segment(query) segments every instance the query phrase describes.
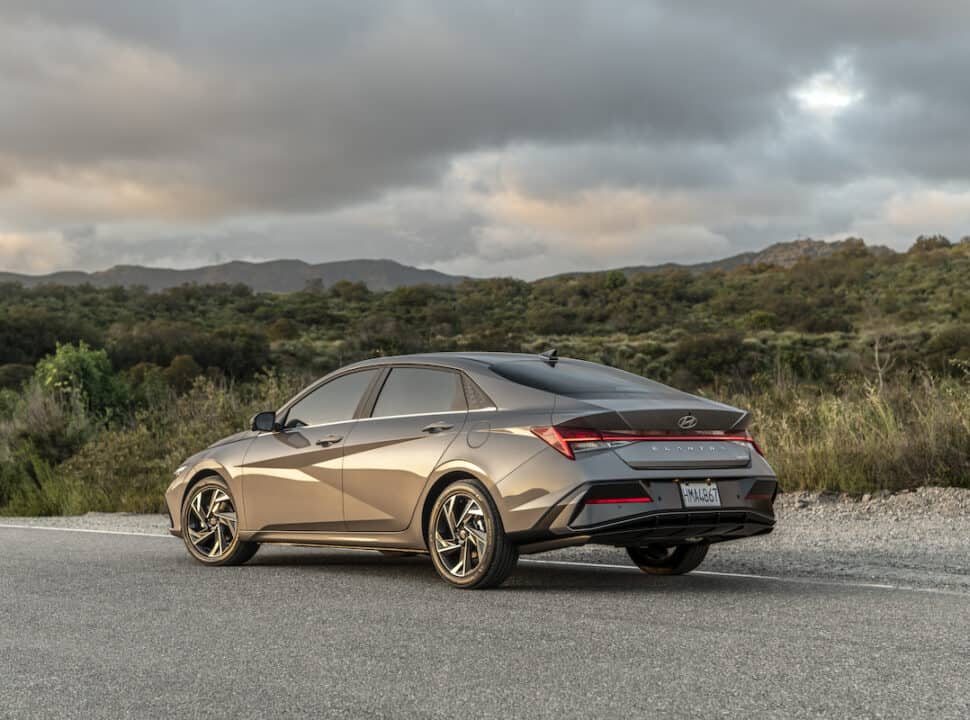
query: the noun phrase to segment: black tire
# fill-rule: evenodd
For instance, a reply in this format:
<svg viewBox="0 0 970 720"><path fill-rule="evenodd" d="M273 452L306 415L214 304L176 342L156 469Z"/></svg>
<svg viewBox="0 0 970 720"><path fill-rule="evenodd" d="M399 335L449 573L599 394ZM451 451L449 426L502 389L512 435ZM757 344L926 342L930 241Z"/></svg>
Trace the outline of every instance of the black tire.
<svg viewBox="0 0 970 720"><path fill-rule="evenodd" d="M630 559L644 572L653 575L678 575L685 574L697 568L706 557L709 547L708 543L693 544L668 547L656 545L641 547L626 547Z"/></svg>
<svg viewBox="0 0 970 720"><path fill-rule="evenodd" d="M209 476L201 480L190 488L183 501L181 515L182 538L191 556L203 565L218 566L226 566L241 565L253 557L259 548L258 543L239 540L237 522L229 540L229 525L218 522L214 525L200 527L202 521L193 509L193 503L199 496L203 500L212 497L216 490L224 493L228 500L217 503L220 510L230 509L234 515L237 506L228 485L218 476ZM214 527L219 536L221 551L213 555L208 554L193 541L192 534L203 534ZM227 540L223 549L222 542Z"/></svg>
<svg viewBox="0 0 970 720"><path fill-rule="evenodd" d="M484 589L498 586L505 581L515 568L518 560L518 549L507 537L499 513L490 495L480 482L474 479L457 480L447 487L434 503L427 530L427 543L435 568L441 577L452 586L464 589ZM444 514L451 498L455 499L450 507L455 508L459 502L465 502L467 498L474 499L482 515L475 515L476 530L485 529L485 550L480 556L476 549L470 549L468 559L478 561L472 570L461 576L452 571L461 561L462 550L441 551L436 540L436 530L441 522L445 527L451 527ZM462 528L458 528L453 539L469 548L480 547L468 533L464 542L457 539Z"/></svg>

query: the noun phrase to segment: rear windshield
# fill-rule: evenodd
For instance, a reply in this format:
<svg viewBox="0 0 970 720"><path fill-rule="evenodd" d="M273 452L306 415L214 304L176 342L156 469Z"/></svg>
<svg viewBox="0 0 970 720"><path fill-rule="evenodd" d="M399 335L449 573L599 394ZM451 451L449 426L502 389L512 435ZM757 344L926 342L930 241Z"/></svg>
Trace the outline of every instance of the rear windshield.
<svg viewBox="0 0 970 720"><path fill-rule="evenodd" d="M669 388L661 384L627 372L591 363L561 360L554 367L539 359L504 362L492 365L491 369L503 378L521 385L569 397L597 397L602 398L661 393Z"/></svg>

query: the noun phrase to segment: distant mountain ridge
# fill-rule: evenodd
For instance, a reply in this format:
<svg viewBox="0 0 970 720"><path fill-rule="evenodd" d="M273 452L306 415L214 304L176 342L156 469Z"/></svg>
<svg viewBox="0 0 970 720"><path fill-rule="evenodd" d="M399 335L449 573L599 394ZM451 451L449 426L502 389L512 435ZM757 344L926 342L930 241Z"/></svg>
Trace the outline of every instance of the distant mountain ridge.
<svg viewBox="0 0 970 720"><path fill-rule="evenodd" d="M678 269L694 272L704 272L716 270L729 271L743 266L768 265L789 268L802 261L809 261L830 255L839 251L853 247L863 248L872 253L884 255L895 253L890 248L883 246L869 246L860 238L849 238L839 241L825 241L805 238L792 241L775 243L762 250L742 253L717 260L691 264L670 263L648 266L629 266L616 269L628 275ZM573 276L589 274L589 272L563 273L561 276Z"/></svg>
<svg viewBox="0 0 970 720"><path fill-rule="evenodd" d="M363 259L312 264L297 260L279 260L263 262L234 261L222 264L183 270L124 265L97 272L68 271L36 276L11 273L0 273L0 283L17 283L27 287L49 284L68 285L90 284L97 287L124 286L144 286L152 292L177 287L186 284L244 284L258 292L290 292L302 290L310 283L318 281L327 287L341 280L365 283L372 291L387 290L402 286L422 284L451 285L461 282L465 277L451 275L428 269L422 269L387 260Z"/></svg>
<svg viewBox="0 0 970 720"><path fill-rule="evenodd" d="M78 285L87 283L97 287L124 286L143 286L154 292L187 284L244 284L256 291L282 293L302 290L309 284L318 282L327 287L339 281L364 282L371 291L391 290L398 287L421 284L454 285L468 278L406 265L390 260L361 259L313 264L298 260L278 260L262 262L235 261L192 269L181 270L124 265L97 272L66 271L43 275L29 275L0 272L0 283L16 283L28 287L43 285ZM894 251L882 246L866 246L861 239L849 238L845 240L830 242L808 239L777 243L757 252L747 252L721 259L693 264L666 263L652 266L630 266L617 269L626 274L682 269L697 272L716 270L728 271L743 266L763 264L789 268L800 261L820 258L850 247L864 248L873 253L886 254ZM604 270L563 273L557 277L576 276Z"/></svg>

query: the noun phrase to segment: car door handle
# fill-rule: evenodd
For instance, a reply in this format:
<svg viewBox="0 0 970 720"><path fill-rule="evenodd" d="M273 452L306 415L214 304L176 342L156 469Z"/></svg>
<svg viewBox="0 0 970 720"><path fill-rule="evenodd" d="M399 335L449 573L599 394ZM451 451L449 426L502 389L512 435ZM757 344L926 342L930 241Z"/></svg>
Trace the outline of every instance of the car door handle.
<svg viewBox="0 0 970 720"><path fill-rule="evenodd" d="M454 426L443 421L436 421L422 428L422 432L431 433L438 433L447 430L452 429Z"/></svg>
<svg viewBox="0 0 970 720"><path fill-rule="evenodd" d="M316 444L322 447L326 447L339 442L343 439L342 436L331 434L332 435L325 436L316 441Z"/></svg>

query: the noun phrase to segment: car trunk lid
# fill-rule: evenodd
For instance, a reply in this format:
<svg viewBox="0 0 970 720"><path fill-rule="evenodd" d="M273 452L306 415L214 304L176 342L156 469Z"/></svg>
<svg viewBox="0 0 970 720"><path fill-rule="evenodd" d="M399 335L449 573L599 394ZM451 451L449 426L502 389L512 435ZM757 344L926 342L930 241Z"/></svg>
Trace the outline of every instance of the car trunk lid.
<svg viewBox="0 0 970 720"><path fill-rule="evenodd" d="M689 394L674 391L661 394L642 394L630 397L606 398L557 398L554 414L555 424L559 425L608 431L631 431L647 433L673 433L718 431L723 432L740 432L746 428L749 420L749 413L741 409Z"/></svg>
<svg viewBox="0 0 970 720"><path fill-rule="evenodd" d="M557 427L590 430L600 433L624 462L634 469L703 469L744 467L750 464L752 444L745 431L750 417L746 411L703 398L672 390L664 393L644 394L633 397L595 398L562 398L557 403L554 420Z"/></svg>

